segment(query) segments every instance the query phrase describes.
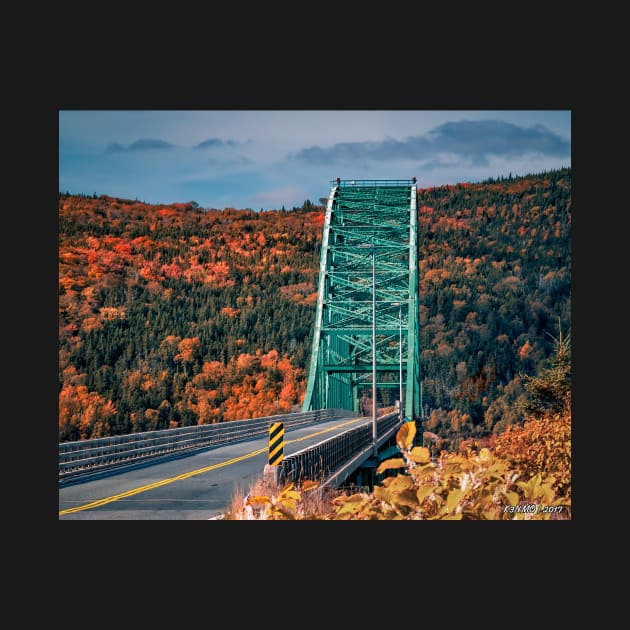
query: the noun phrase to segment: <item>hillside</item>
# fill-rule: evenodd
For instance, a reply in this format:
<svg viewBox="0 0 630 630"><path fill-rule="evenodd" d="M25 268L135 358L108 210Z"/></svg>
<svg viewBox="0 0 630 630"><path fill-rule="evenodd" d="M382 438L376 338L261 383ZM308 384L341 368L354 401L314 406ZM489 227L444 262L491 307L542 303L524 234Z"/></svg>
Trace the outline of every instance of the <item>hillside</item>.
<svg viewBox="0 0 630 630"><path fill-rule="evenodd" d="M323 209L308 202L289 211L203 210L192 203L155 206L131 200L59 194L59 440L63 441L282 413L298 409L305 390L315 304ZM570 329L570 256L571 172L570 168L526 177L419 190L422 397L429 417L428 426L450 447L466 437L502 431L507 425L521 420L516 402L527 399L521 376L539 372L553 356L553 336Z"/></svg>

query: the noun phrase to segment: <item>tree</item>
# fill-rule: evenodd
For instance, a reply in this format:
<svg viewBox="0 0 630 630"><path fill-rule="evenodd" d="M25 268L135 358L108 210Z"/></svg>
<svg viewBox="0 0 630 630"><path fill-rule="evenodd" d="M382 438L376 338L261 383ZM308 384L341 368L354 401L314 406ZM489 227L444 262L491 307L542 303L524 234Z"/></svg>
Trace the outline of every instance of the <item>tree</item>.
<svg viewBox="0 0 630 630"><path fill-rule="evenodd" d="M541 372L539 376L521 375L524 387L532 397L522 405L523 411L536 417L540 417L548 413L558 413L564 409L570 399L571 385L571 368L570 333L563 337L559 320L558 326L559 330L559 337L551 336L554 341L555 354L550 360L551 366Z"/></svg>

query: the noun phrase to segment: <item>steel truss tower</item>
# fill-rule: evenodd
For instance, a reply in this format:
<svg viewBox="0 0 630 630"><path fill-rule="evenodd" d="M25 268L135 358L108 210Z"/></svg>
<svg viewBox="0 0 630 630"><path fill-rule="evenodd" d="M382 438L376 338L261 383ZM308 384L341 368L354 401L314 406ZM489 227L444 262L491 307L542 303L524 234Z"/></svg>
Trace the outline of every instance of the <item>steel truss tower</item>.
<svg viewBox="0 0 630 630"><path fill-rule="evenodd" d="M375 384L378 404L394 404L403 390L403 410L407 420L419 420L421 415L420 399L417 206L417 187L415 177L411 180L336 180L332 182L326 210L321 249L317 303L309 375L302 411L329 408L340 408L364 413L362 402L368 396L371 404L372 390Z"/></svg>

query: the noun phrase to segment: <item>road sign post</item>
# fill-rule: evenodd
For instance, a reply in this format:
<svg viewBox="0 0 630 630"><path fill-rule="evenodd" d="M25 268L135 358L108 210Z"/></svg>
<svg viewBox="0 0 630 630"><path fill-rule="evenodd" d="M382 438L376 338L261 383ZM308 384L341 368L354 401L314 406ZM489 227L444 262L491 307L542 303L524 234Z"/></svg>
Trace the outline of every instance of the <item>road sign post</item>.
<svg viewBox="0 0 630 630"><path fill-rule="evenodd" d="M268 462L269 466L277 466L281 464L283 459L284 433L284 427L282 422L274 422L270 424L269 433Z"/></svg>
<svg viewBox="0 0 630 630"><path fill-rule="evenodd" d="M284 436L284 426L282 422L274 422L270 424L269 431L268 462L265 466L263 475L266 480L276 485L278 484L283 458Z"/></svg>

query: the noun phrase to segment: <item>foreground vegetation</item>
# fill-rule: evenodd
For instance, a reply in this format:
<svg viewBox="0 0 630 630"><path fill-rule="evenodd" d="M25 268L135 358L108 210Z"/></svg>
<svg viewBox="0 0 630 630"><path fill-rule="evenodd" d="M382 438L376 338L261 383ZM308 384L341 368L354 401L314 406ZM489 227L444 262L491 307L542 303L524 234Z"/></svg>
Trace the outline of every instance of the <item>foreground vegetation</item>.
<svg viewBox="0 0 630 630"><path fill-rule="evenodd" d="M433 462L426 447L412 446L416 430L415 422L407 422L397 431L396 440L401 456L384 461L377 469L377 473L396 472L396 476L389 476L370 493L363 492L317 495L318 484L309 480L298 488L292 483L280 488L257 486L243 501L241 505L235 504L225 518L229 520L554 520L571 518L571 414L568 406L562 412L527 421L522 427L512 427L497 438L494 449L481 448L478 452L470 448L464 453L442 453L437 463ZM265 488L269 494L256 494Z"/></svg>

